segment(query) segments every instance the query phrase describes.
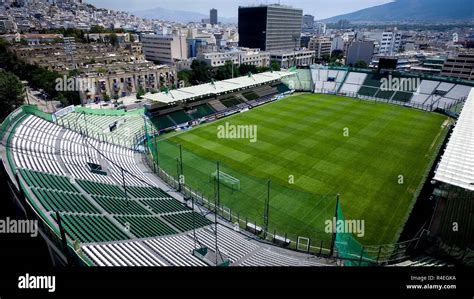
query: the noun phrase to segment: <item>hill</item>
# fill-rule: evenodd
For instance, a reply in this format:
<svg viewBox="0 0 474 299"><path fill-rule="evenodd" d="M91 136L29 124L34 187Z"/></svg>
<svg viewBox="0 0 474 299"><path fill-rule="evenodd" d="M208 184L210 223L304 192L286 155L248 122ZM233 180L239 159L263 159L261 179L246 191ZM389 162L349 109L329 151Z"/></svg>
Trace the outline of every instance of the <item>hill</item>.
<svg viewBox="0 0 474 299"><path fill-rule="evenodd" d="M404 21L425 23L454 21L458 22L465 21L474 21L474 2L471 0L396 0L396 1L385 4L364 9L354 12L333 17L323 20L326 22L336 22L342 19L346 19L353 22L404 22Z"/></svg>

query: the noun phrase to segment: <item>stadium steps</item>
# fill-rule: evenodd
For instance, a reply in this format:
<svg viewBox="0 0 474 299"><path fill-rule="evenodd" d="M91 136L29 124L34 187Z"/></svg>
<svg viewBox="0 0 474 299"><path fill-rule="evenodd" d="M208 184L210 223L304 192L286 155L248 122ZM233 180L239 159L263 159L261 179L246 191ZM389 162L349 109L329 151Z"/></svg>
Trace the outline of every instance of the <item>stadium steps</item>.
<svg viewBox="0 0 474 299"><path fill-rule="evenodd" d="M78 215L61 213L62 224L68 235L74 240L78 240L82 243L102 242L123 240L130 239L130 235L117 226L105 215Z"/></svg>
<svg viewBox="0 0 474 299"><path fill-rule="evenodd" d="M109 267L116 266L120 267L129 266L136 266L140 267L147 266L155 267L160 266L167 266L166 262L155 254L149 249L138 241L133 241L131 242L126 242L103 244L95 244L85 245L81 247L88 257L98 266L105 266Z"/></svg>
<svg viewBox="0 0 474 299"><path fill-rule="evenodd" d="M148 206L152 209L154 213L159 214L174 212L179 212L186 211L190 210L188 208L184 206L176 200L172 199L160 199L156 200L140 200L140 201L143 205Z"/></svg>
<svg viewBox="0 0 474 299"><path fill-rule="evenodd" d="M89 194L96 195L109 196L116 197L120 197L124 198L125 194L124 190L120 187L113 185L108 184L89 181L83 180L76 180L77 184L82 188Z"/></svg>
<svg viewBox="0 0 474 299"><path fill-rule="evenodd" d="M69 179L63 176L55 175L24 169L20 169L19 171L21 175L29 186L47 189L51 189L65 191L75 193L79 193L79 191L69 180Z"/></svg>
<svg viewBox="0 0 474 299"><path fill-rule="evenodd" d="M152 237L170 235L175 234L178 232L160 218L156 216L146 217L148 216L114 216L115 219L125 227L129 226L131 233L139 238L147 238Z"/></svg>
<svg viewBox="0 0 474 299"><path fill-rule="evenodd" d="M259 98L259 95L257 94L252 90L247 90L249 91L244 91L242 92L242 96L248 101L250 101L255 100Z"/></svg>
<svg viewBox="0 0 474 299"><path fill-rule="evenodd" d="M194 119L199 119L203 117L205 117L214 113L216 112L207 104L203 104L195 107L194 106L195 112L193 113L189 113L190 116Z"/></svg>
<svg viewBox="0 0 474 299"><path fill-rule="evenodd" d="M258 249L257 245L247 240L244 236L225 227L221 225L218 225L217 233L218 243L218 247L220 251L226 255L233 264L237 263L241 260L248 258L251 253ZM198 240L201 244L211 248L215 248L215 232L208 228L204 228L196 231L196 236ZM187 235L191 238L193 238L193 234L191 233Z"/></svg>
<svg viewBox="0 0 474 299"><path fill-rule="evenodd" d="M374 97L382 99L389 100L393 97L394 93L393 91L388 91L379 89L375 95L374 96ZM360 94L360 89L359 92Z"/></svg>
<svg viewBox="0 0 474 299"><path fill-rule="evenodd" d="M373 97L377 94L378 90L377 88L371 87L363 86L359 89L358 94L364 96Z"/></svg>
<svg viewBox="0 0 474 299"><path fill-rule="evenodd" d="M170 118L166 115L163 115L155 117L152 120L153 125L160 130L161 130L176 126L177 124Z"/></svg>
<svg viewBox="0 0 474 299"><path fill-rule="evenodd" d="M170 265L177 266L185 266L189 267L196 266L206 266L206 264L198 258L192 255L193 250L195 249L194 244L194 240L190 239L187 235L179 235L175 236L160 238L156 238L144 241L143 243L154 252L161 257L167 261Z"/></svg>
<svg viewBox="0 0 474 299"><path fill-rule="evenodd" d="M178 125L186 123L193 120L192 119L184 110L179 110L166 115L171 119L172 121Z"/></svg>
<svg viewBox="0 0 474 299"><path fill-rule="evenodd" d="M337 89L337 93L339 94L341 90L342 87L346 81L347 77L348 77L350 72L345 72L345 74L342 81L340 83Z"/></svg>
<svg viewBox="0 0 474 299"><path fill-rule="evenodd" d="M206 226L212 224L212 222L200 214L193 211L194 212L184 213L164 215L161 217L168 222L173 224L179 231L184 232L189 231L194 229L192 228L198 228ZM193 220L193 214L196 219ZM193 222L196 224L194 226Z"/></svg>
<svg viewBox="0 0 474 299"><path fill-rule="evenodd" d="M242 103L240 99L238 97L234 96L229 96L231 97L227 97L219 100L226 108L228 108L234 107Z"/></svg>
<svg viewBox="0 0 474 299"><path fill-rule="evenodd" d="M290 88L284 84L282 83L279 84L274 87L278 90L278 92L281 94L285 93L290 91Z"/></svg>
<svg viewBox="0 0 474 299"><path fill-rule="evenodd" d="M393 95L392 100L400 102L406 102L406 103L410 102L412 97L413 97L413 93L412 92L408 92L398 91Z"/></svg>
<svg viewBox="0 0 474 299"><path fill-rule="evenodd" d="M242 266L265 266L278 267L301 266L322 266L322 264L316 261L306 260L286 255L281 254L264 248L260 248L260 249L253 253L239 264Z"/></svg>
<svg viewBox="0 0 474 299"><path fill-rule="evenodd" d="M145 208L141 205L140 205L138 201L130 199L126 200L122 197L120 198L116 197L96 196L91 196L107 213L114 214L137 215L151 215L152 213Z"/></svg>
<svg viewBox="0 0 474 299"><path fill-rule="evenodd" d="M57 212L55 211L64 212L93 213L100 213L101 211L94 206L86 197L79 193L66 192L60 191L55 191L48 189L44 189L32 188L30 189L46 210L50 212Z"/></svg>
<svg viewBox="0 0 474 299"><path fill-rule="evenodd" d="M132 195L137 198L168 198L170 197L167 193L162 190L158 188L147 187L135 186L129 186L131 187L127 187L127 192L128 192Z"/></svg>
<svg viewBox="0 0 474 299"><path fill-rule="evenodd" d="M213 100L209 102L209 104L215 111L219 112L227 109L227 107L222 104L219 100Z"/></svg>

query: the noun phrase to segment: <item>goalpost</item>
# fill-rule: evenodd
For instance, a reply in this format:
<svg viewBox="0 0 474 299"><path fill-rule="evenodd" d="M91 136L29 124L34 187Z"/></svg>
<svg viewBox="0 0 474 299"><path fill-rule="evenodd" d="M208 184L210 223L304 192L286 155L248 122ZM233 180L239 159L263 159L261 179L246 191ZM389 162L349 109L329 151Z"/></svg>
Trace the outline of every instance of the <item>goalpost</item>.
<svg viewBox="0 0 474 299"><path fill-rule="evenodd" d="M240 180L232 176L231 175L221 171L219 171L219 177L220 183L232 189L232 191L236 190L240 190ZM217 170L210 174L210 178L216 180L217 178Z"/></svg>

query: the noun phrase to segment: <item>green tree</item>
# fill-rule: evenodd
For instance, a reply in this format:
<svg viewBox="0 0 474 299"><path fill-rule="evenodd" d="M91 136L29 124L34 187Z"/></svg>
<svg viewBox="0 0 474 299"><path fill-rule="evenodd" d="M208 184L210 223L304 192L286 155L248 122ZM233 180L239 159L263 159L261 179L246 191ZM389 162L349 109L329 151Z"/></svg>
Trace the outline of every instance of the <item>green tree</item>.
<svg viewBox="0 0 474 299"><path fill-rule="evenodd" d="M234 66L232 61L226 61L225 65L219 67L215 69L215 74L214 78L217 80L226 80L232 78L232 76L237 77L240 75L239 70L240 69Z"/></svg>
<svg viewBox="0 0 474 299"><path fill-rule="evenodd" d="M331 55L331 59L335 60L334 61L338 59L342 59L344 56L344 52L341 50L335 50L333 51L332 51Z"/></svg>
<svg viewBox="0 0 474 299"><path fill-rule="evenodd" d="M273 70L269 67L257 67L257 73L261 73L270 71Z"/></svg>
<svg viewBox="0 0 474 299"><path fill-rule="evenodd" d="M143 87L139 86L137 91L136 96L137 99L141 99L144 94L145 96L145 89L144 91Z"/></svg>
<svg viewBox="0 0 474 299"><path fill-rule="evenodd" d="M111 33L113 34L110 34L108 39L110 44L115 47L117 47L119 44L118 38L116 33Z"/></svg>
<svg viewBox="0 0 474 299"><path fill-rule="evenodd" d="M274 60L272 61L271 62L270 68L274 71L280 71L281 69L281 64L277 61Z"/></svg>
<svg viewBox="0 0 474 299"><path fill-rule="evenodd" d="M328 54L323 54L321 57L321 61L324 62L329 63L331 59L330 55Z"/></svg>
<svg viewBox="0 0 474 299"><path fill-rule="evenodd" d="M355 69L356 68L368 68L368 64L364 61L362 60L360 60L358 61L354 64Z"/></svg>
<svg viewBox="0 0 474 299"><path fill-rule="evenodd" d="M192 71L191 75L189 79L191 84L195 85L197 84L201 84L210 82L212 77L212 71L205 61L195 60L194 60L191 65L191 71Z"/></svg>
<svg viewBox="0 0 474 299"><path fill-rule="evenodd" d="M240 75L241 74L248 74L250 71L253 75L254 74L258 73L257 67L255 65L245 64L241 64L239 68Z"/></svg>
<svg viewBox="0 0 474 299"><path fill-rule="evenodd" d="M19 78L12 73L2 70L0 73L0 117L2 121L7 116L15 109L20 106L24 103L25 95L25 90L23 85Z"/></svg>
<svg viewBox="0 0 474 299"><path fill-rule="evenodd" d="M190 82L190 78L192 74L192 71L190 70L182 70L177 73L178 79L178 80L184 84L184 86L189 86ZM181 87L183 87L182 85Z"/></svg>

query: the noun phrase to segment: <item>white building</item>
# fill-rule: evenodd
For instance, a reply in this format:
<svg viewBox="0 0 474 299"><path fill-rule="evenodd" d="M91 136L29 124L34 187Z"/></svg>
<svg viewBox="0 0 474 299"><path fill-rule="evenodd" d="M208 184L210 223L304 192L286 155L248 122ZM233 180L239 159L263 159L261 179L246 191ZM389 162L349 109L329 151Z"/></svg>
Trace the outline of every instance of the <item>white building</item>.
<svg viewBox="0 0 474 299"><path fill-rule="evenodd" d="M331 55L331 49L332 45L331 41L327 38L323 37L313 37L315 38L311 38L308 44L308 49L314 51L315 51L315 57L319 59L320 59L325 55Z"/></svg>
<svg viewBox="0 0 474 299"><path fill-rule="evenodd" d="M318 21L315 25L315 33L318 35L325 35L326 33L326 28L327 28L325 23L319 22Z"/></svg>
<svg viewBox="0 0 474 299"><path fill-rule="evenodd" d="M396 29L392 31L387 31L382 33L382 37L379 44L379 54L388 55L392 56L400 51L401 43L401 33L399 32Z"/></svg>
<svg viewBox="0 0 474 299"><path fill-rule="evenodd" d="M344 50L345 42L342 36L337 36L332 39L331 50L331 52L336 50L340 50L342 51Z"/></svg>
<svg viewBox="0 0 474 299"><path fill-rule="evenodd" d="M180 60L187 59L187 48L186 37L183 35L161 35L147 34L143 35L141 39L143 47L143 52L146 59L151 61L158 62L164 64L173 65L176 60Z"/></svg>
<svg viewBox="0 0 474 299"><path fill-rule="evenodd" d="M295 65L304 66L314 64L316 53L314 50L307 50L287 51L281 50L279 51L271 51L270 56L271 54L271 61L277 61L282 68L289 68Z"/></svg>
<svg viewBox="0 0 474 299"><path fill-rule="evenodd" d="M223 52L202 53L198 55L198 59L206 61L207 64L213 67L217 67L222 66L228 61L232 61L235 65L240 66L241 64L245 64L254 65L258 67L268 67L270 64L270 53L262 51L258 49L254 49L240 48L242 49Z"/></svg>

